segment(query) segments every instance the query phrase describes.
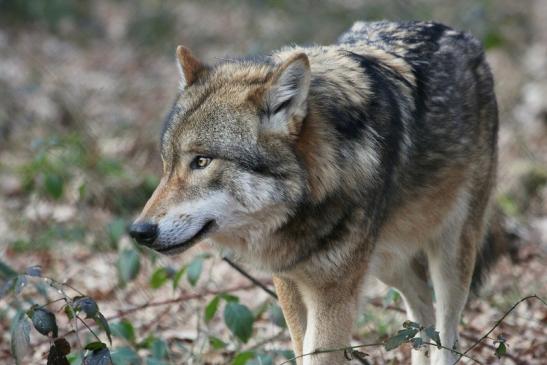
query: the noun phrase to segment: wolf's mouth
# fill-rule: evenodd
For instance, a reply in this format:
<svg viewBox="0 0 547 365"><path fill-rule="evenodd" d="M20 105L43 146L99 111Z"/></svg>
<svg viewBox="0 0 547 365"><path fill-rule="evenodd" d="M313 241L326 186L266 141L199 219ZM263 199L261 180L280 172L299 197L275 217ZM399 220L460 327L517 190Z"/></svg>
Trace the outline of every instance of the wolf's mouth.
<svg viewBox="0 0 547 365"><path fill-rule="evenodd" d="M187 240L178 244L167 247L162 248L158 248L155 250L162 253L166 253L184 248L184 249L188 248L202 239L213 227L215 222L214 220L207 221L205 224L194 236Z"/></svg>

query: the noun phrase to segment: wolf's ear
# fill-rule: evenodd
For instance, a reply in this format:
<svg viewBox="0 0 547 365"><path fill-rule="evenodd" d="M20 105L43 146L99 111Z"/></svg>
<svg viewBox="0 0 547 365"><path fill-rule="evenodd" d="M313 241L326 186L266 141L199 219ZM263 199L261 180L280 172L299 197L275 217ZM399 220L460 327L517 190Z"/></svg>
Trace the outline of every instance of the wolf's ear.
<svg viewBox="0 0 547 365"><path fill-rule="evenodd" d="M264 94L267 118L264 122L266 129L295 135L299 133L301 123L307 113L307 100L311 75L308 57L303 53L299 53L286 60L275 72Z"/></svg>
<svg viewBox="0 0 547 365"><path fill-rule="evenodd" d="M199 60L193 55L189 49L183 46L179 45L176 50L177 59L178 61L177 63L179 71L180 77L180 89L182 90L186 87L192 85L196 81L200 74L204 72L207 67Z"/></svg>

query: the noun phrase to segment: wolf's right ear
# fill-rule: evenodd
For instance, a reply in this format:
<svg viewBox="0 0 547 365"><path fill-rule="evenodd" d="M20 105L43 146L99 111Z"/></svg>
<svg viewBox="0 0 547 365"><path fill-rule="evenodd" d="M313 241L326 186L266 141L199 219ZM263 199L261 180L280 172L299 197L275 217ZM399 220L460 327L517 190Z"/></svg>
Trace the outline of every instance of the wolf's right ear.
<svg viewBox="0 0 547 365"><path fill-rule="evenodd" d="M178 61L177 63L179 71L180 77L180 81L179 85L181 90L191 85L198 79L199 75L203 73L207 68L204 64L193 55L189 49L183 46L179 45L176 50L177 59Z"/></svg>
<svg viewBox="0 0 547 365"><path fill-rule="evenodd" d="M263 124L266 129L273 131L295 135L299 133L301 123L307 113L307 100L310 84L311 74L309 61L306 53L298 53L282 63L275 72L270 83L266 88L264 101L266 109L267 119Z"/></svg>

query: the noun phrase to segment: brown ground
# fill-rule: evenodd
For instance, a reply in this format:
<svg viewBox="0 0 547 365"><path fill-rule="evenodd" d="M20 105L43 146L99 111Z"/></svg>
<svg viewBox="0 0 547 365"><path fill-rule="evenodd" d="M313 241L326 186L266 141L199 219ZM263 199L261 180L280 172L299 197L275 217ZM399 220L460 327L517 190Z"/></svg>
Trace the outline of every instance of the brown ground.
<svg viewBox="0 0 547 365"><path fill-rule="evenodd" d="M190 261L196 252L208 249L206 245L180 257L150 260L143 254L139 276L122 289L118 284L116 264L121 250L133 246L121 229L139 209L157 181L160 170L158 143L161 120L173 98L177 80L174 58L175 44L183 43L204 59L214 63L216 57L265 52L289 43L329 43L356 19L433 19L472 31L484 40L496 80L501 116L498 203L505 216L504 229L513 235L514 248L497 263L479 298L472 298L462 321L462 345L464 349L488 330L514 302L531 293L547 298L547 69L547 2L541 0L515 1L412 1L412 7L402 2L361 1L289 2L282 1L200 2L113 1L71 2L58 0L70 10L58 12L50 9L38 16L18 3L0 2L0 261L20 271L31 265L41 264L46 275L68 283L95 298L107 318L138 305L183 297L188 299L152 307L125 314L135 327L138 341L152 334L165 340L169 345L167 364L229 363L233 353L249 349L268 354L290 347L287 331L274 324L268 311L259 315L250 341L244 345L234 339L223 322L221 309L210 323L203 322L203 309L212 297L208 292L246 287L248 282L217 258L207 259L203 274L195 289L184 278L175 291L169 284L159 289L150 289L150 274L161 265L177 269ZM501 360L494 358L491 339L471 353L485 364L546 364L547 355L547 307L534 299L520 305L490 337L506 336L509 356ZM388 288L373 283L354 337L354 344L376 342L399 329L404 317L397 309L403 305L397 301L382 309ZM30 301L17 302L12 295L0 300L0 364L11 364L8 327L17 307L29 308ZM404 347L387 353L379 348L366 348L371 364L408 364L410 348ZM241 302L257 312L272 300L258 288L233 291ZM23 363L45 364L46 338L33 331L34 354ZM224 350L213 350L207 343L211 334L229 344ZM29 285L24 298L43 304L44 300ZM113 348L126 345L122 339L115 338ZM143 359L150 353L146 348L138 350Z"/></svg>

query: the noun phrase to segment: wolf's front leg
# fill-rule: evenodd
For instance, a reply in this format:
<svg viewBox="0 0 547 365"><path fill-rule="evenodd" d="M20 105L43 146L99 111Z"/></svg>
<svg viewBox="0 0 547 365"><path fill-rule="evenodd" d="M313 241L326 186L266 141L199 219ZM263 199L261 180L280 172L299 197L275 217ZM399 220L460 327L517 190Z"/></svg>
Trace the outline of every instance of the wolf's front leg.
<svg viewBox="0 0 547 365"><path fill-rule="evenodd" d="M311 288L307 286L303 291L303 297L307 310L307 325L304 340L303 353L308 354L316 351L342 348L350 345L352 328L357 313L359 292L358 287L359 280L352 283L333 283L327 286ZM303 356L303 365L335 365L347 363L343 351L335 351Z"/></svg>
<svg viewBox="0 0 547 365"><path fill-rule="evenodd" d="M294 281L281 277L274 276L273 280L281 307L289 330L293 345L295 356L301 356L303 349L303 341L306 328L306 309L302 301L301 293L300 292ZM297 358L297 364L301 365L303 360L302 358Z"/></svg>

